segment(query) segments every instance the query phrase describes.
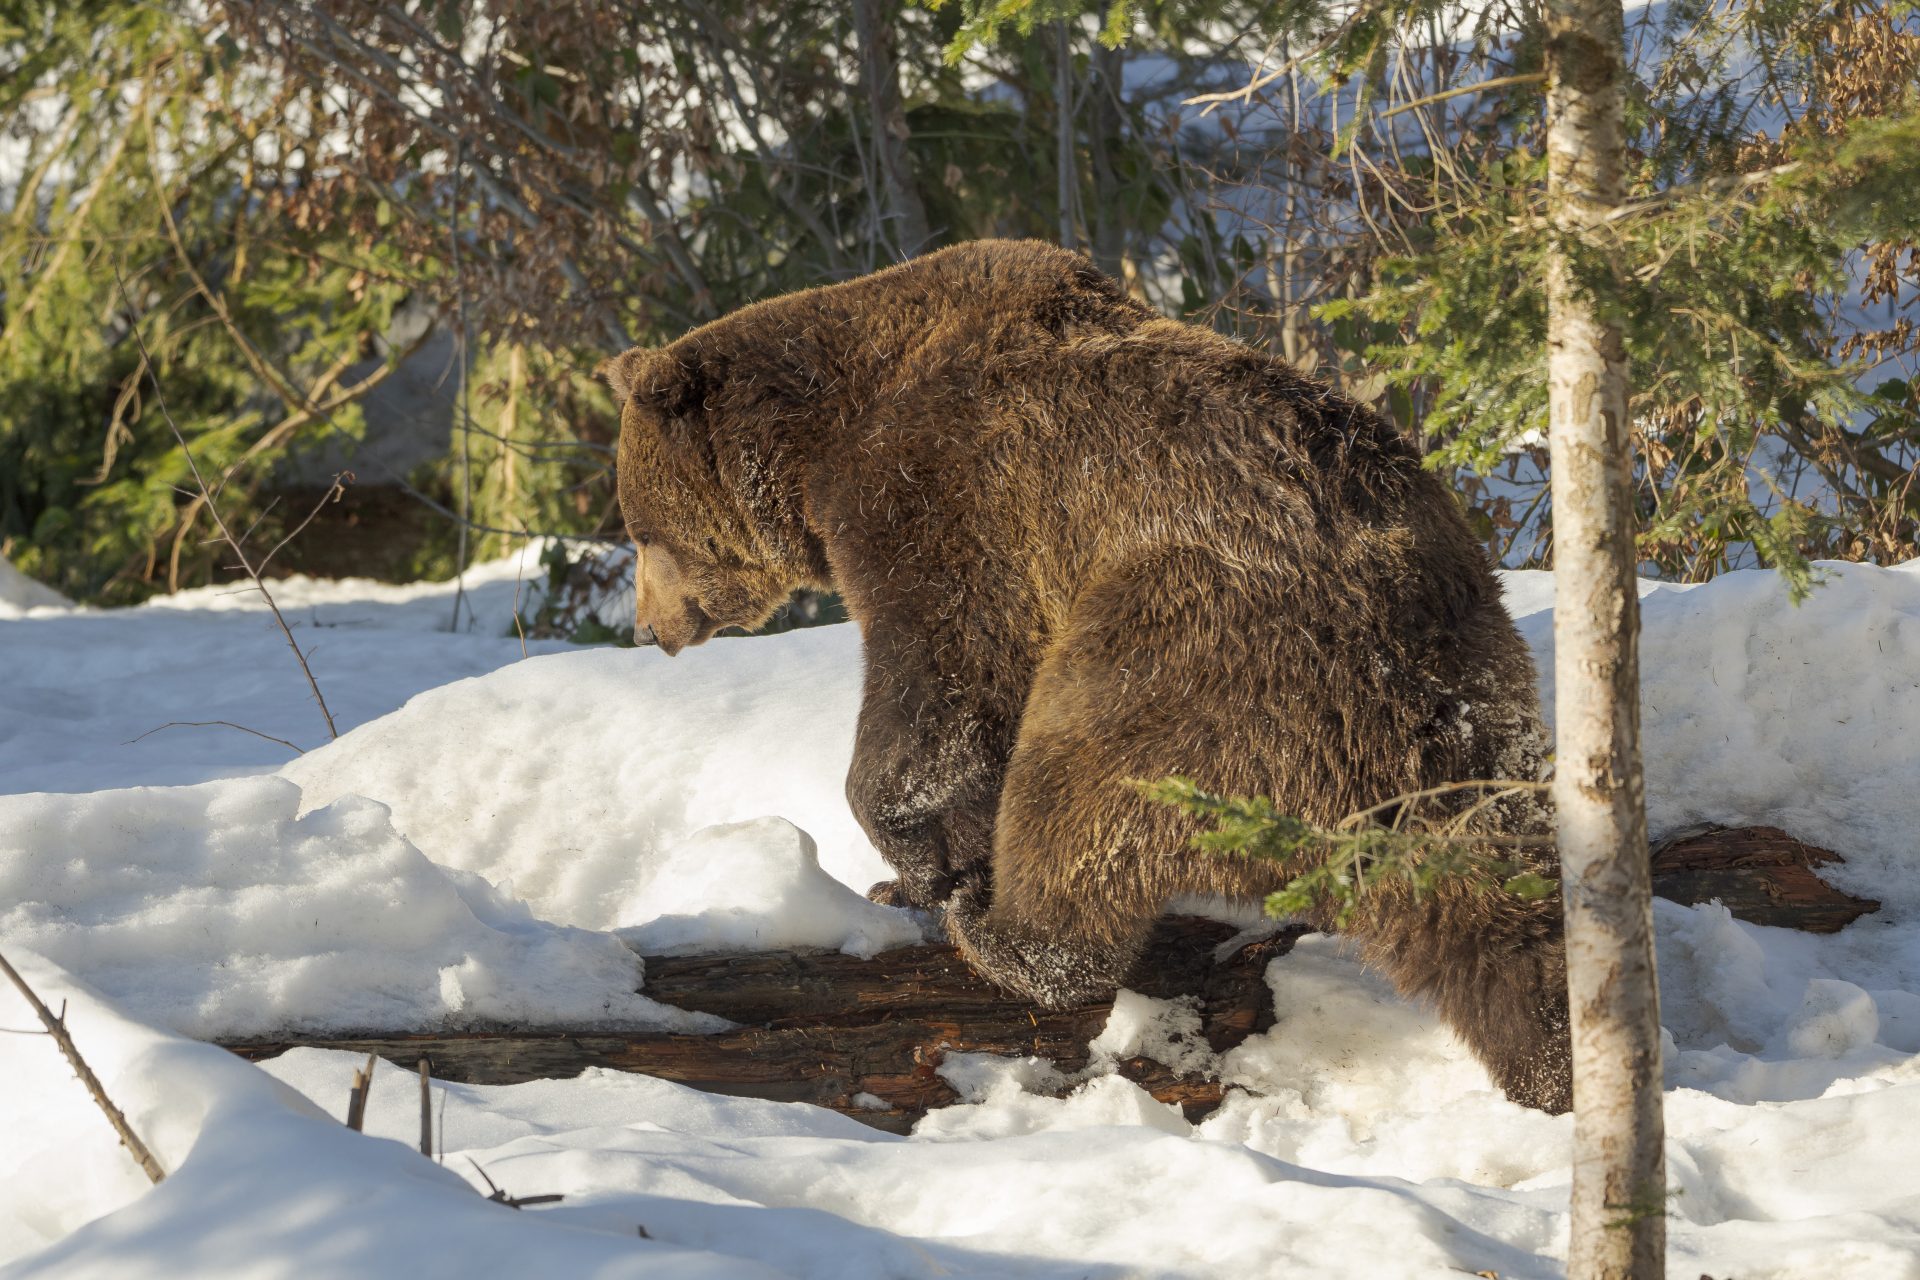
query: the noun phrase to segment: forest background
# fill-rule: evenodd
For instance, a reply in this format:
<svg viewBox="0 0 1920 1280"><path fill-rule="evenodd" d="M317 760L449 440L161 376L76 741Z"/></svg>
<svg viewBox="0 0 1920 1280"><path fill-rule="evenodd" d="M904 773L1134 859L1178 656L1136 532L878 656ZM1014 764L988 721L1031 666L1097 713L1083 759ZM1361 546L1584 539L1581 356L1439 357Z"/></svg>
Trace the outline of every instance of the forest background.
<svg viewBox="0 0 1920 1280"><path fill-rule="evenodd" d="M229 523L270 549L322 503L315 522L274 556L270 571L440 578L536 536L619 537L611 478L615 408L588 371L623 345L660 342L755 298L865 273L931 247L984 236L1035 236L1079 248L1150 304L1281 354L1395 418L1448 477L1493 556L1515 568L1551 564L1553 523L1546 478L1542 18L1529 5L1353 7L1333 24L1318 4L1014 5L1027 32L994 29L994 5L761 4L700 0L320 0L156 6L124 0L4 0L0 29L0 555L77 600L122 604L230 574L182 449L150 397L134 326ZM1619 318L1628 336L1642 571L1686 582L1760 563L1807 584L1817 557L1892 563L1913 555L1920 519L1914 182L1920 27L1904 5L1671 0L1630 11L1632 194L1600 271L1637 281ZM589 612L564 607L572 565L560 541L536 627L606 639Z"/></svg>

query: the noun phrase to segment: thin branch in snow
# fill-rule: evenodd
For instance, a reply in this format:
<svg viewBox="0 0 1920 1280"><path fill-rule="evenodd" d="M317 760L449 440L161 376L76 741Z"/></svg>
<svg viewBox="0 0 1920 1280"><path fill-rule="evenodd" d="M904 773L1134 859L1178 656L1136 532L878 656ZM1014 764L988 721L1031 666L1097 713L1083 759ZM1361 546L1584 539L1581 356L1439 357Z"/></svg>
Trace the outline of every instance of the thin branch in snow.
<svg viewBox="0 0 1920 1280"><path fill-rule="evenodd" d="M469 1162L489 1188L491 1193L486 1197L489 1201L503 1204L517 1210L525 1206L561 1202L565 1198L563 1194L546 1194L522 1197L514 1197L494 1183L477 1161L469 1156Z"/></svg>
<svg viewBox="0 0 1920 1280"><path fill-rule="evenodd" d="M516 552L516 573L514 603L514 623L521 650L521 656L523 660L528 656L524 624L522 614L521 597L524 572L524 559L526 544Z"/></svg>
<svg viewBox="0 0 1920 1280"><path fill-rule="evenodd" d="M132 745L155 733L174 727L202 727L223 726L242 731L286 747L298 754L304 754L304 750L290 741L226 720L211 720L207 721L171 721L149 730L121 744Z"/></svg>
<svg viewBox="0 0 1920 1280"><path fill-rule="evenodd" d="M5 957L0 954L0 968L27 1001L119 1136L120 1140L155 1185L164 1180L165 1173L156 1159L132 1128L122 1112L106 1093L104 1087L80 1054L65 1025L65 1005L59 1015L55 1016Z"/></svg>
<svg viewBox="0 0 1920 1280"><path fill-rule="evenodd" d="M133 320L127 326L141 353L143 368L153 383L156 401L172 434L181 448L209 513L220 533L260 592L293 653L325 721L331 739L339 736L336 726L306 657L302 652L263 579L228 526L184 435L173 418L166 402L157 369L137 319L137 314L117 266L114 275L122 298Z"/></svg>

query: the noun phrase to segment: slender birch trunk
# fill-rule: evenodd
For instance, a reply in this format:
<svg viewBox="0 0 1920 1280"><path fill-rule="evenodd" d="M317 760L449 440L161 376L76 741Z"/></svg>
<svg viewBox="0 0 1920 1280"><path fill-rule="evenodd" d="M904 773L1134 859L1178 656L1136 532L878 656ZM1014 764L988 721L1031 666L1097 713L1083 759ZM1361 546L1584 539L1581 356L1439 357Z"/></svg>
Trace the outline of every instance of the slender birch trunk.
<svg viewBox="0 0 1920 1280"><path fill-rule="evenodd" d="M894 0L854 0L853 13L876 161L899 256L903 260L929 250L932 238L927 212L915 186L906 146L910 134L900 86L896 39L893 25L899 10Z"/></svg>
<svg viewBox="0 0 1920 1280"><path fill-rule="evenodd" d="M1556 252L1548 272L1550 440L1554 529L1557 758L1555 788L1565 910L1575 1112L1569 1280L1659 1280L1665 1251L1662 1083L1639 717L1638 629L1626 360L1622 335L1576 290L1567 258ZM1577 236L1620 202L1624 192L1624 38L1621 0L1547 0L1549 202L1553 222L1562 235Z"/></svg>

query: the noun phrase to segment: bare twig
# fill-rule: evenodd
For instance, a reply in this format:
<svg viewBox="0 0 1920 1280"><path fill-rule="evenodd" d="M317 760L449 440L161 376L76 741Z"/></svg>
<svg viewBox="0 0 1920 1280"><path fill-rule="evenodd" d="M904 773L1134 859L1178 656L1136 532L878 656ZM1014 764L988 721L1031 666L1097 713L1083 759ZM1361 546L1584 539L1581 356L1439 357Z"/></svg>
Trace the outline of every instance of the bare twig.
<svg viewBox="0 0 1920 1280"><path fill-rule="evenodd" d="M461 364L461 444L460 456L462 485L461 511L463 518L457 532L456 590L449 627L450 632L458 632L461 609L465 602L464 579L469 547L469 532L466 520L472 513L472 489L470 389L474 369L469 344L471 335L468 323L464 272L460 241L460 183L464 162L464 138L456 143L452 169L452 188L448 230L460 329L458 347Z"/></svg>
<svg viewBox="0 0 1920 1280"><path fill-rule="evenodd" d="M1333 830L1341 832L1360 831L1370 826L1375 816L1391 809L1396 811L1393 826L1396 831L1413 805L1422 800L1453 796L1463 792L1481 792L1485 798L1467 811L1466 816L1471 816L1487 804L1514 794L1549 792L1552 783L1537 781L1505 779L1475 779L1447 783L1399 794L1377 804L1345 816L1336 823ZM1485 839L1484 834L1468 837L1476 841Z"/></svg>
<svg viewBox="0 0 1920 1280"><path fill-rule="evenodd" d="M1373 17L1382 6L1382 0L1371 0L1361 5L1341 23L1310 48L1285 60L1278 68L1256 74L1240 89L1196 95L1183 100L1183 105L1204 105L1203 115L1209 114L1221 104L1236 101L1248 102L1262 89L1276 81L1286 77L1312 59L1331 49L1357 26Z"/></svg>
<svg viewBox="0 0 1920 1280"><path fill-rule="evenodd" d="M433 1131L430 1086L430 1066L428 1057L421 1057L418 1064L420 1095L420 1153L429 1159L433 1158Z"/></svg>
<svg viewBox="0 0 1920 1280"><path fill-rule="evenodd" d="M115 266L115 278L122 298L134 320L129 325L129 330L140 350L143 366L153 383L156 401L170 430L180 447L205 501L205 505L219 532L240 561L240 566L253 580L294 655L325 721L330 738L338 738L338 731L313 672L264 581L224 519L183 432L170 413L151 353L146 344L124 280Z"/></svg>
<svg viewBox="0 0 1920 1280"><path fill-rule="evenodd" d="M1463 84L1398 105L1381 114L1381 120L1428 105L1455 97L1513 85L1544 82L1546 78L1545 73L1522 73Z"/></svg>
<svg viewBox="0 0 1920 1280"><path fill-rule="evenodd" d="M514 601L514 622L516 634L519 640L522 660L528 656L525 628L522 616L521 599L524 565L524 557L527 546L523 545L516 553L516 575Z"/></svg>
<svg viewBox="0 0 1920 1280"><path fill-rule="evenodd" d="M474 1168L476 1172L488 1186L492 1194L488 1198L502 1201L505 1197L505 1193L494 1183L490 1177L474 1158L469 1156L469 1162Z"/></svg>
<svg viewBox="0 0 1920 1280"><path fill-rule="evenodd" d="M561 1194L547 1194L523 1197L512 1197L503 1189L496 1185L477 1161L469 1156L469 1162L489 1188L491 1193L486 1197L489 1201L503 1204L516 1210L525 1206L561 1202L565 1196Z"/></svg>
<svg viewBox="0 0 1920 1280"><path fill-rule="evenodd" d="M328 406L337 407L362 394L381 381L397 366L388 364L376 370L347 391L332 396L322 405L316 398L328 394L339 378L353 363L354 355L350 352L339 358L311 387L309 406L293 411L278 424L262 434L226 468L213 486L211 495L189 494L190 500L178 520L168 559L168 590L179 590L182 553L200 510L209 500L218 498L228 482L253 459L284 444L302 427L329 412ZM128 385L137 385L138 373ZM245 542L252 529L240 539Z"/></svg>
<svg viewBox="0 0 1920 1280"><path fill-rule="evenodd" d="M171 721L149 730L127 741L121 745L132 745L155 733L174 727L202 727L223 726L242 731L286 747L298 754L304 754L304 750L290 741L226 720L211 720L207 721Z"/></svg>
<svg viewBox="0 0 1920 1280"><path fill-rule="evenodd" d="M27 1001L96 1103L105 1114L121 1141L154 1184L162 1182L166 1174L154 1156L134 1131L122 1112L107 1095L102 1084L81 1056L65 1025L65 1010L58 1016L53 1014L4 956L0 954L0 968Z"/></svg>
<svg viewBox="0 0 1920 1280"><path fill-rule="evenodd" d="M343 471L335 474L327 491L298 525L275 544L257 566L258 570L263 573L277 554L295 538L304 531L327 505L339 502L344 495L346 485L353 483L355 479L354 472Z"/></svg>
<svg viewBox="0 0 1920 1280"><path fill-rule="evenodd" d="M363 1069L356 1069L353 1077L345 1126L357 1132L363 1132L366 1108L374 1075L376 1055L369 1054L366 1065Z"/></svg>

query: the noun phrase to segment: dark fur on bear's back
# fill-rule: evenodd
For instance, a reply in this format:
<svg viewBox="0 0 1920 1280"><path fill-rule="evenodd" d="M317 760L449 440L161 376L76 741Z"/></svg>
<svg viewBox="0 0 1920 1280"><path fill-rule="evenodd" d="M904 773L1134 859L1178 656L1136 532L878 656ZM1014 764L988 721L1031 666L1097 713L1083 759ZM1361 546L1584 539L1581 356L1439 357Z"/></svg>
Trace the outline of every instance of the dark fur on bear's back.
<svg viewBox="0 0 1920 1280"><path fill-rule="evenodd" d="M987 977L1052 1005L1103 995L1124 978L1154 917L1179 893L1260 897L1285 879L1273 867L1193 852L1191 820L1144 800L1125 782L1183 772L1214 791L1266 793L1281 809L1326 822L1408 792L1452 781L1537 778L1543 751L1530 657L1500 602L1497 583L1449 493L1391 424L1282 363L1206 330L1158 317L1076 255L1035 243L981 242L943 251L876 275L752 305L656 351L634 350L603 367L625 401L619 480L628 529L643 542L639 621L699 640L720 624L757 622L799 584L835 585L865 635L866 687L847 795L909 902L947 906L952 935ZM1432 999L1514 1099L1558 1110L1570 1104L1559 906L1456 883L1425 899L1378 893L1348 928L1406 993ZM1544 830L1545 811L1528 795L1483 815L1506 830Z"/></svg>

